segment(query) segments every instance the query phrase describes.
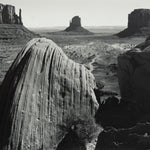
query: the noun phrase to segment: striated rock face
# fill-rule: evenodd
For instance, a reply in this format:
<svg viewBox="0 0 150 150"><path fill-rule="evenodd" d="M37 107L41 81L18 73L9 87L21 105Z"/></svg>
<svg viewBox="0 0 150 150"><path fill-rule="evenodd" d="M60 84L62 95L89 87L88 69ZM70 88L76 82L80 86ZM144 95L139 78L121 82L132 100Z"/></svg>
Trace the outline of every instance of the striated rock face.
<svg viewBox="0 0 150 150"><path fill-rule="evenodd" d="M150 9L136 9L128 15L128 28L121 32L117 34L120 37L122 37L134 35L149 35L150 33Z"/></svg>
<svg viewBox="0 0 150 150"><path fill-rule="evenodd" d="M65 31L70 32L72 32L84 34L93 34L86 29L81 26L81 18L79 16L75 16L74 18L73 16L71 23L70 21L70 26L69 27L65 29Z"/></svg>
<svg viewBox="0 0 150 150"><path fill-rule="evenodd" d="M14 62L7 73L1 87L0 94L0 150L41 150L51 150L56 149L57 145L63 139L64 134L61 134L60 125L64 124L68 114L72 112L80 114L94 115L98 107L98 103L97 103L93 89L95 88L95 84L93 75L84 66L74 62L67 57L61 49L55 43L50 40L43 38L38 38L30 41L23 49L18 55Z"/></svg>
<svg viewBox="0 0 150 150"><path fill-rule="evenodd" d="M15 7L11 5L6 5L0 4L0 24L21 24L22 26L23 22L22 24L21 9L19 11L19 17L15 12Z"/></svg>

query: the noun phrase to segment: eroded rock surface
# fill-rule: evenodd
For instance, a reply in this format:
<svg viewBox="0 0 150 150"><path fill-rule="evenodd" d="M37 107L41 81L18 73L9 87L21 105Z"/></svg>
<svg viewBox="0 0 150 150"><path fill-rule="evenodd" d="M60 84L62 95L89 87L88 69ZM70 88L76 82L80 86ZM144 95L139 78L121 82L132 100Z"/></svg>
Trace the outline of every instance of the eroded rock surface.
<svg viewBox="0 0 150 150"><path fill-rule="evenodd" d="M3 82L1 86L0 95L0 150L41 150L51 150L55 149L63 137L60 133L61 131L58 125L65 124L66 116L71 112L81 114L94 115L98 107L98 104L95 97L93 90L96 86L93 75L84 66L74 62L75 61L70 60L58 46L50 40L43 38L37 38L32 40L24 47L15 60L7 73Z"/></svg>

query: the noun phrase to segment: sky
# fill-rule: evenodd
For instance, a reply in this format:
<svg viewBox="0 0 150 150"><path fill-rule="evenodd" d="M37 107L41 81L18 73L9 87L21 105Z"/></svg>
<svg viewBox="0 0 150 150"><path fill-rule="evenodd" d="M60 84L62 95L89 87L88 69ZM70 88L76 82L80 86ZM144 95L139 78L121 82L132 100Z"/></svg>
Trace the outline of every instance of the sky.
<svg viewBox="0 0 150 150"><path fill-rule="evenodd" d="M20 7L22 10L22 14L23 22L26 27L47 27L64 26L68 26L70 21L73 16L80 16L81 18L81 22L83 26L127 26L127 24L128 14L135 9L140 8L146 8L150 9L150 0L0 0L0 3L6 4L10 4L16 6L16 13L18 13Z"/></svg>

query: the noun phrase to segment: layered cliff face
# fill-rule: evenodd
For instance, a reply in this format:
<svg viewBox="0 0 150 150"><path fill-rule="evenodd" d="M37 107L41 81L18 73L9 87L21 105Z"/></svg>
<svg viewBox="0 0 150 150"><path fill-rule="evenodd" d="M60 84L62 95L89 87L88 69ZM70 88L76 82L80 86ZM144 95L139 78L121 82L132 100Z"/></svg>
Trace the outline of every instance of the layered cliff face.
<svg viewBox="0 0 150 150"><path fill-rule="evenodd" d="M70 26L69 27L65 29L65 31L70 32L72 32L80 34L93 34L86 29L81 26L81 18L78 16L74 16L76 17L73 17L70 23Z"/></svg>
<svg viewBox="0 0 150 150"><path fill-rule="evenodd" d="M124 37L134 35L149 35L150 33L150 9L136 9L128 15L128 25L127 29L124 30L117 34L120 37Z"/></svg>
<svg viewBox="0 0 150 150"><path fill-rule="evenodd" d="M97 110L98 106L93 90L95 87L95 83L93 75L84 66L77 63L69 59L57 45L50 40L42 38L41 39L37 38L30 41L23 49L18 55L14 62L7 73L1 87L0 94L0 149L3 150L39 150L41 149L46 150L51 149L49 150L55 149L59 142L61 141L64 134L60 134L60 130L59 126L65 123L68 114L73 113L81 114L94 115L96 110Z"/></svg>
<svg viewBox="0 0 150 150"><path fill-rule="evenodd" d="M11 5L6 5L0 4L0 24L21 24L22 26L21 8L19 11L19 16L17 15L15 11L15 7Z"/></svg>

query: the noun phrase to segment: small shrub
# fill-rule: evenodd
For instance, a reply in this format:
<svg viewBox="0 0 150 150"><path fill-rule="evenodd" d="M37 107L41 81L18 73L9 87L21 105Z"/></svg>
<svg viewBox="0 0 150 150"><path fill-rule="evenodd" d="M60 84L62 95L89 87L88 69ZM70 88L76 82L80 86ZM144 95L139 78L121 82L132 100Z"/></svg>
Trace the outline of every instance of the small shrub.
<svg viewBox="0 0 150 150"><path fill-rule="evenodd" d="M68 133L70 132L74 132L78 137L79 139L82 143L89 142L90 142L97 137L100 131L100 127L95 123L94 117L84 114L86 115L81 115L74 113L70 113L66 118L65 124L63 125L59 125L60 129Z"/></svg>

